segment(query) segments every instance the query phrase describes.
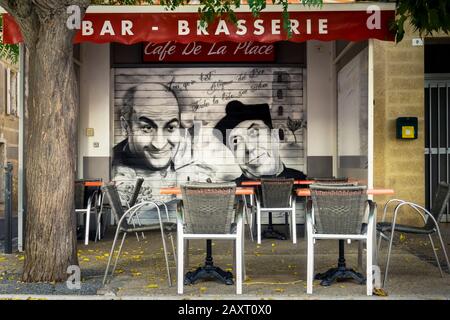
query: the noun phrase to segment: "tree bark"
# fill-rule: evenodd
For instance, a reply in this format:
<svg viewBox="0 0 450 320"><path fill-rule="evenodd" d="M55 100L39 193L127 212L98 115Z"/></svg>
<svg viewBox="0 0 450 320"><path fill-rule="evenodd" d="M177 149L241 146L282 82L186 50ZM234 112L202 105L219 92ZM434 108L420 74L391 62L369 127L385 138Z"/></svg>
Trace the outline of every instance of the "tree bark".
<svg viewBox="0 0 450 320"><path fill-rule="evenodd" d="M25 262L22 279L26 282L50 282L67 280L67 266L78 264L76 243L76 218L74 210L74 191L76 135L78 108L78 96L73 65L73 40L74 32L66 27L67 15L64 4L51 1L30 2L33 7L18 13L19 8L9 8L19 24L23 33L29 57L28 92L27 110L25 115L26 137L25 175L26 179L27 209L25 251Z"/></svg>
<svg viewBox="0 0 450 320"><path fill-rule="evenodd" d="M76 132L78 116L78 95L73 64L73 39L75 31L67 28L66 23L68 18L67 5L79 5L82 17L91 0L0 0L0 5L13 16L20 27L28 53L28 97L25 114L26 140L25 153L25 169L27 204L25 251L25 261L22 279L26 282L44 282L63 281L67 279L67 268L71 265L78 265L76 242L76 218L74 208L74 193Z"/></svg>

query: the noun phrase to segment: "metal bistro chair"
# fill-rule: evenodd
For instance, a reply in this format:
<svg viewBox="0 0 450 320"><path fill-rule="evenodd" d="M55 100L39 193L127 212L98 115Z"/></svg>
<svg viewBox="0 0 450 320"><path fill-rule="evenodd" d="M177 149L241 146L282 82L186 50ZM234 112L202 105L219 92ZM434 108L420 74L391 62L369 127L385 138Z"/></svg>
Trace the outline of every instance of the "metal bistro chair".
<svg viewBox="0 0 450 320"><path fill-rule="evenodd" d="M367 295L372 295L373 287L372 262L374 213L376 207L375 203L367 199L367 190L366 186L343 186L314 184L310 186L312 199L309 210L307 210L306 217L308 255L307 260L307 293L311 295L313 290L314 270L314 245L316 239L340 239L340 253L338 268L330 269L328 273L327 285L338 278L344 278L351 277L363 283L366 279L367 291ZM362 240L366 241L367 249L366 278L350 269L346 269L343 248L344 243L342 240L349 240L347 239ZM363 227L363 221L368 204L369 208L368 223L367 229Z"/></svg>
<svg viewBox="0 0 450 320"><path fill-rule="evenodd" d="M142 232L160 229L162 239L165 261L167 270L168 282L170 287L172 284L167 253L167 248L165 238L164 229L171 231L175 229L175 224L168 221L163 222L161 216L159 207L155 202L145 201L137 204L124 212L117 188L114 184L110 184L101 188L107 196L113 213L117 222L117 227L104 276L103 283L105 285L109 269L114 252L115 247L119 234L123 233L122 239L116 259L111 274L112 277L116 268L119 257L121 253L124 242L128 233ZM139 214L139 210L146 206L152 206L157 210L159 222L158 224L145 225L136 227L132 224L133 218L135 215ZM173 253L175 257L175 250L173 246Z"/></svg>
<svg viewBox="0 0 450 320"><path fill-rule="evenodd" d="M85 217L85 224L84 222L85 230L85 237L84 244L87 245L89 244L89 238L90 226L91 214L93 214L97 217L101 216L100 215L96 204L100 196L98 191L96 190L91 194L85 205L85 187L84 182L80 181L81 182L75 182L75 212L80 215ZM97 229L96 233L100 232L99 231L99 225L97 225Z"/></svg>
<svg viewBox="0 0 450 320"><path fill-rule="evenodd" d="M257 207L256 213L257 215L257 243L261 245L261 212L269 212L269 215L273 212L289 212L291 215L291 222L290 231L292 240L295 245L297 243L296 228L296 199L293 197L292 192L294 183L294 179L261 179L261 200L256 197ZM269 216L269 228L267 232L273 232L271 220L271 216Z"/></svg>
<svg viewBox="0 0 450 320"><path fill-rule="evenodd" d="M349 181L348 177L329 177L327 178L313 178L311 179L315 181L314 184L317 185L323 185L338 186L342 187L353 186L357 186L359 182L349 182ZM362 268L362 259L363 245L363 241L359 241L358 252L358 268ZM367 227L367 223L363 223L363 229Z"/></svg>
<svg viewBox="0 0 450 320"><path fill-rule="evenodd" d="M177 222L177 233L178 275L177 279L178 287L178 294L183 294L184 280L184 260L185 250L188 251L188 244L186 250L184 247L186 240L193 239L225 239L234 240L235 244L235 258L236 294L242 294L243 262L243 237L242 214L241 209L234 210L236 183L190 183L181 186L182 196L181 210L178 211Z"/></svg>
<svg viewBox="0 0 450 320"><path fill-rule="evenodd" d="M142 177L138 177L136 181L133 191L132 195L129 201L125 201L126 203L126 209L129 209L135 205L137 201L144 180ZM97 230L96 239L100 240L101 238L101 232L99 232L101 224L102 213L103 211L104 206L108 206L108 205L104 203L105 198L102 191L100 195L101 197L99 203L100 201L99 207L100 209L97 222L99 227ZM138 214L137 216L133 216L132 222L135 228L137 222L138 225L142 225ZM140 241L139 236L139 235L136 231L136 236L138 241ZM145 239L145 235L142 231L142 238Z"/></svg>
<svg viewBox="0 0 450 320"><path fill-rule="evenodd" d="M145 178L139 177L136 181L130 201L127 202L127 207L128 209L136 205L141 188ZM134 227L135 227L137 223L140 227L142 224L140 220L139 215L134 215L132 221ZM140 241L138 232L136 232L136 236L138 241ZM142 239L145 239L145 235L143 231L142 234Z"/></svg>
<svg viewBox="0 0 450 320"><path fill-rule="evenodd" d="M395 231L412 234L424 235L428 235L439 270L442 277L444 276L432 237L432 234L437 233L447 264L448 272L450 272L450 265L449 260L439 227L439 222L442 215L446 211L450 196L450 185L446 183L440 182L430 211L415 203L410 202L398 199L393 199L387 202L384 208L382 222L376 224L377 230L380 235L378 246L378 251L380 250L382 238L389 239L389 246L383 282L383 287L386 286L391 252L393 241ZM401 224L397 224L397 218L402 207L407 207L411 208L420 215L425 225L419 227ZM397 203L396 208L395 206L393 217L391 222L385 222L387 212L389 205ZM385 235L386 231L390 233L390 238Z"/></svg>

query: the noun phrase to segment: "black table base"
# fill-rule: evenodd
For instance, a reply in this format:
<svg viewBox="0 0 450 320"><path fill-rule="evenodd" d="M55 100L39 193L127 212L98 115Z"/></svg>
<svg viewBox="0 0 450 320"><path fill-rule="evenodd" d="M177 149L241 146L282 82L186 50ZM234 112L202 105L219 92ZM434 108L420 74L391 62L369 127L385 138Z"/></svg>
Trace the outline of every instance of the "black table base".
<svg viewBox="0 0 450 320"><path fill-rule="evenodd" d="M212 241L207 239L207 255L205 261L205 265L199 268L193 272L187 272L185 276L184 284L187 285L193 284L197 281L202 279L213 280L217 280L227 285L234 285L233 277L233 273L225 271L218 267L213 265L212 250Z"/></svg>
<svg viewBox="0 0 450 320"><path fill-rule="evenodd" d="M234 285L233 277L233 273L225 271L218 267L211 265L206 265L206 263L204 267L200 267L195 271L186 273L185 278L184 284L187 285L193 284L200 279L217 280L227 285Z"/></svg>
<svg viewBox="0 0 450 320"><path fill-rule="evenodd" d="M267 239L271 239L286 240L287 239L286 235L278 231L274 230L273 225L272 216L272 212L269 212L268 217L269 218L268 225L267 229L263 230L262 233L261 237Z"/></svg>
<svg viewBox="0 0 450 320"><path fill-rule="evenodd" d="M357 272L352 269L346 267L344 255L344 240L339 240L339 254L338 267L330 269L324 273L319 273L315 275L315 280L321 280L321 286L329 286L335 281L340 281L350 279L354 279L360 284L366 284L366 279L361 273Z"/></svg>
<svg viewBox="0 0 450 320"><path fill-rule="evenodd" d="M284 234L273 229L273 227L269 226L267 229L263 230L262 234L262 238L268 239L272 239L285 240L287 239L285 235L286 234Z"/></svg>

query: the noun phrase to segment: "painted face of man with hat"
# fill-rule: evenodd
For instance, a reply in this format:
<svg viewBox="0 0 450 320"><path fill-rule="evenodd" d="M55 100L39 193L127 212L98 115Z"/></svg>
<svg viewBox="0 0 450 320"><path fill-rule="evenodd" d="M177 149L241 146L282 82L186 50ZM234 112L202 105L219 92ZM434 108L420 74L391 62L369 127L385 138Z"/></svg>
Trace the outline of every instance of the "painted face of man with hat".
<svg viewBox="0 0 450 320"><path fill-rule="evenodd" d="M233 153L238 164L246 177L251 178L255 178L265 176L276 176L284 169L278 152L279 142L277 137L272 131L272 125L269 106L267 104L249 105L245 105L238 101L232 101L227 105L226 110L227 115L214 127L219 130L223 136L223 140Z"/></svg>

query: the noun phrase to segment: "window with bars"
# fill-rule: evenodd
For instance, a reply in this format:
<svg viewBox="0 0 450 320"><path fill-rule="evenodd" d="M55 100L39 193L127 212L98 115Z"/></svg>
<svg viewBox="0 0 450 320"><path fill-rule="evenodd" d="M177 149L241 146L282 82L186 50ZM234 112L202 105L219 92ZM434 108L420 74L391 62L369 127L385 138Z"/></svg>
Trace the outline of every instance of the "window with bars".
<svg viewBox="0 0 450 320"><path fill-rule="evenodd" d="M18 72L2 64L0 64L0 101L2 109L5 114L14 116L18 116Z"/></svg>

